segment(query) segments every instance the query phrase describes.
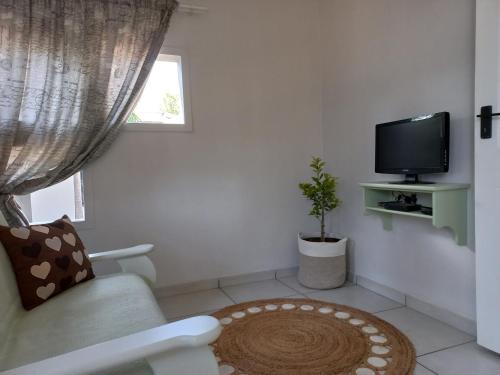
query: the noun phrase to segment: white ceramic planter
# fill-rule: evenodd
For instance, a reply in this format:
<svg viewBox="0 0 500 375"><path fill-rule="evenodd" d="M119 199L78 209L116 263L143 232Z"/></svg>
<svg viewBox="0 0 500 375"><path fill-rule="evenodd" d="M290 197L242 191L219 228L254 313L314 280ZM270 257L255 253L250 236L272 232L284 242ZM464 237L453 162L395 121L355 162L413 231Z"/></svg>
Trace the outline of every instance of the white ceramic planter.
<svg viewBox="0 0 500 375"><path fill-rule="evenodd" d="M317 289L328 289L341 286L345 282L346 274L346 252L347 238L342 238L335 242L313 242L304 240L304 238L315 237L319 237L318 234L299 233L298 238L298 242L300 257L298 279L301 284L307 287ZM332 234L328 232L327 237L332 238L337 238Z"/></svg>

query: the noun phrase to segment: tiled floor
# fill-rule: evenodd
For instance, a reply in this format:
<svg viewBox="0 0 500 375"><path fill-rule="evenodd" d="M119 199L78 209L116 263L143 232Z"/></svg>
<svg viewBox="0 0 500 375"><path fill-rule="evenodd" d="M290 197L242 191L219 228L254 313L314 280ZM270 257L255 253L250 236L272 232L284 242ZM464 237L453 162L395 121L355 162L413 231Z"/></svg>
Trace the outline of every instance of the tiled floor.
<svg viewBox="0 0 500 375"><path fill-rule="evenodd" d="M489 375L500 374L500 356L484 349L475 344L475 339L469 335L445 324L359 286L348 283L342 288L326 291L317 291L301 286L293 276L277 280L269 280L229 286L223 288L179 295L160 299L159 303L168 319L172 321L199 314L208 314L229 305L257 299L290 297L297 298L310 298L352 306L372 313L396 326L410 338L417 351L417 367L414 375Z"/></svg>
<svg viewBox="0 0 500 375"><path fill-rule="evenodd" d="M329 302L337 303L349 306L373 313L375 313L401 307L402 305L394 301L379 295L359 286L349 286L332 290L315 292L306 294L310 299L323 300Z"/></svg>
<svg viewBox="0 0 500 375"><path fill-rule="evenodd" d="M201 313L207 313L235 303L220 289L212 289L210 290L178 295L158 300L160 305L160 306L169 321Z"/></svg>
<svg viewBox="0 0 500 375"><path fill-rule="evenodd" d="M278 280L267 280L252 283L230 286L222 288L222 289L234 302L239 303L255 300L262 299L286 297L297 294L297 291L287 286Z"/></svg>

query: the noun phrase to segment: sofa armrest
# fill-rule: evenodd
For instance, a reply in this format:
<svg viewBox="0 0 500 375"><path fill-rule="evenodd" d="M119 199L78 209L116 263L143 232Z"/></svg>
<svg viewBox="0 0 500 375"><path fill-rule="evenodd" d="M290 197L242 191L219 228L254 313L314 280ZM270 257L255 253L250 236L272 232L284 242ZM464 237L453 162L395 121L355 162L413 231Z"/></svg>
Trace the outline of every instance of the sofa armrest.
<svg viewBox="0 0 500 375"><path fill-rule="evenodd" d="M127 248L108 251L96 253L90 253L89 257L92 263L93 262L107 260L115 260L131 258L140 256L145 255L153 251L155 245L149 244L142 244Z"/></svg>
<svg viewBox="0 0 500 375"><path fill-rule="evenodd" d="M215 358L208 345L217 339L222 329L217 319L209 316L198 316L165 325L88 347L13 369L1 372L0 375L65 375L69 374L78 375L94 374L139 360L146 359L150 364L155 374L212 374L218 374L218 368ZM196 357L186 362L185 353L189 354L191 350ZM193 372L193 365L196 361L200 372ZM162 366L155 366L155 362L161 362ZM185 358L180 364L178 358ZM173 366L168 366L170 361ZM205 373L204 369L209 369Z"/></svg>
<svg viewBox="0 0 500 375"><path fill-rule="evenodd" d="M100 261L112 260L117 261L121 268L122 272L134 273L141 276L148 282L152 288L156 282L156 270L153 264L147 255L154 250L154 245L150 244L143 244L128 248L109 251L89 254L89 258L92 263Z"/></svg>

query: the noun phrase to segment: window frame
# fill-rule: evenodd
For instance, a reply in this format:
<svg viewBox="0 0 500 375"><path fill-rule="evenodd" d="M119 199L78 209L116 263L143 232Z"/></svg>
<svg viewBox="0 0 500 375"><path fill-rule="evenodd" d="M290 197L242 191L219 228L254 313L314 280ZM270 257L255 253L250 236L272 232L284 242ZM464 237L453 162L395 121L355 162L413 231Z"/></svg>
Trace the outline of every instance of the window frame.
<svg viewBox="0 0 500 375"><path fill-rule="evenodd" d="M91 174L89 170L80 170L81 175L82 191L85 213L84 220L79 220L73 221L74 227L78 230L84 230L93 229L95 221L94 216L93 191ZM37 225L44 224L43 222L30 222L29 225ZM55 217L54 220L58 220Z"/></svg>
<svg viewBox="0 0 500 375"><path fill-rule="evenodd" d="M139 132L154 132L159 131L182 132L189 132L193 131L192 120L190 86L189 59L186 51L177 48L167 47L163 47L158 56L157 60L170 61L177 61L164 55L169 55L180 56L181 60L181 75L179 78L181 85L182 102L184 111L184 124L170 124L150 122L146 123L125 123L123 126L126 131Z"/></svg>
<svg viewBox="0 0 500 375"><path fill-rule="evenodd" d="M86 230L95 228L94 206L93 185L93 181L91 171L87 169L83 169L85 170L81 170L82 178L81 177L82 185L82 191L84 204L85 214L85 220L75 221L74 225L77 230Z"/></svg>

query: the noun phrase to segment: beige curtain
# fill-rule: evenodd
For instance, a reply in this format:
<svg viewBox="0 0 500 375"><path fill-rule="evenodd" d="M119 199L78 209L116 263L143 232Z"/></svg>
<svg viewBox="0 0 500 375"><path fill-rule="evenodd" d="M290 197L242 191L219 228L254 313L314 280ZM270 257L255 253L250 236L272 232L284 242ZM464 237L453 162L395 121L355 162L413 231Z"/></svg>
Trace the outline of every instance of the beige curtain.
<svg viewBox="0 0 500 375"><path fill-rule="evenodd" d="M125 121L145 82L162 44L172 15L177 5L177 0L1 0L0 4L0 208L10 225L26 224L26 219L11 196L30 193L62 181L74 174L105 151L116 137L120 127Z"/></svg>

